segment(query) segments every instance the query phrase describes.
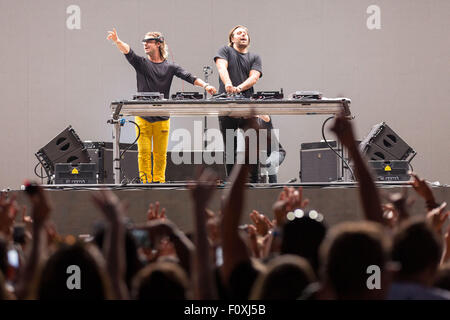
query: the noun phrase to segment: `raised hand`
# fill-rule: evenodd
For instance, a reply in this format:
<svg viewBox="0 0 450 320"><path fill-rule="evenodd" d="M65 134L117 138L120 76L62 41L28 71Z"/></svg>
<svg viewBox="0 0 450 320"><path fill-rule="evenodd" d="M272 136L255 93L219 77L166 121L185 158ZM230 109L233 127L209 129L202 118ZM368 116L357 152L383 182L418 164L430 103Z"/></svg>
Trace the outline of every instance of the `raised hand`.
<svg viewBox="0 0 450 320"><path fill-rule="evenodd" d="M263 236L267 235L269 231L273 228L273 224L265 215L261 214L256 210L253 210L249 215L254 224L256 233L259 236Z"/></svg>
<svg viewBox="0 0 450 320"><path fill-rule="evenodd" d="M397 210L395 208L393 204L389 203L382 205L383 213L384 225L388 226L389 228L394 229L398 224L398 220L399 214Z"/></svg>
<svg viewBox="0 0 450 320"><path fill-rule="evenodd" d="M108 31L107 40L112 40L113 42L117 42L119 40L116 29L114 28L113 27L113 31Z"/></svg>
<svg viewBox="0 0 450 320"><path fill-rule="evenodd" d="M347 147L355 145L355 139L353 131L353 128L351 123L343 113L340 114L336 116L334 124L331 129L336 135L343 145Z"/></svg>
<svg viewBox="0 0 450 320"><path fill-rule="evenodd" d="M108 221L112 223L118 223L122 218L124 214L125 208L125 203L120 201L119 199L112 191L103 189L92 194L92 199L93 201L101 211L106 219Z"/></svg>
<svg viewBox="0 0 450 320"><path fill-rule="evenodd" d="M256 258L260 258L260 250L257 238L257 227L256 227L253 225L248 225L247 231L249 244L249 247L252 252L254 257Z"/></svg>
<svg viewBox="0 0 450 320"><path fill-rule="evenodd" d="M4 233L5 237L10 237L12 234L14 221L18 210L18 207L15 194L8 199L6 193L1 193L0 198L0 232Z"/></svg>
<svg viewBox="0 0 450 320"><path fill-rule="evenodd" d="M431 224L434 230L440 235L442 234L442 228L450 214L450 211L446 211L445 209L448 203L444 202L440 205L440 206L428 212L426 217L427 219Z"/></svg>
<svg viewBox="0 0 450 320"><path fill-rule="evenodd" d="M399 223L409 218L409 214L408 209L412 203L414 199L408 199L407 190L409 189L403 188L402 192L401 193L397 192L390 195L389 198L390 203L394 206L395 209L398 214L397 219Z"/></svg>
<svg viewBox="0 0 450 320"><path fill-rule="evenodd" d="M449 226L446 233L445 232L444 240L444 244L445 248L444 249L441 263L443 264L449 261L450 261L450 226Z"/></svg>
<svg viewBox="0 0 450 320"><path fill-rule="evenodd" d="M208 238L212 247L214 248L221 245L220 222L221 224L221 213L216 214L212 211L208 209L206 209L206 215L207 219L206 224Z"/></svg>
<svg viewBox="0 0 450 320"><path fill-rule="evenodd" d="M147 221L158 220L164 220L166 217L166 209L164 208L161 209L161 212L159 212L160 204L157 200L154 206L153 203L150 203L147 213Z"/></svg>
<svg viewBox="0 0 450 320"><path fill-rule="evenodd" d="M188 187L191 191L191 195L194 201L195 207L205 209L211 198L213 194L216 190L218 177L216 173L209 169L205 169L204 167L200 167L196 174L197 178L195 182L191 182Z"/></svg>
<svg viewBox="0 0 450 320"><path fill-rule="evenodd" d="M427 207L429 210L433 209L438 206L437 205L434 196L430 187L425 180L421 179L420 179L418 175L412 172L408 173L413 177L413 181L409 182L416 192L426 201Z"/></svg>
<svg viewBox="0 0 450 320"><path fill-rule="evenodd" d="M280 194L277 202L273 205L273 209L276 221L278 226L282 226L285 222L287 213L296 209L304 209L309 203L309 199L303 199L303 188L299 187L296 191L294 187L284 187L282 192Z"/></svg>
<svg viewBox="0 0 450 320"><path fill-rule="evenodd" d="M37 191L29 195L30 201L32 204L33 209L32 210L32 216L33 226L37 227L41 226L49 219L50 213L52 209L46 193L41 186L37 185L36 188Z"/></svg>

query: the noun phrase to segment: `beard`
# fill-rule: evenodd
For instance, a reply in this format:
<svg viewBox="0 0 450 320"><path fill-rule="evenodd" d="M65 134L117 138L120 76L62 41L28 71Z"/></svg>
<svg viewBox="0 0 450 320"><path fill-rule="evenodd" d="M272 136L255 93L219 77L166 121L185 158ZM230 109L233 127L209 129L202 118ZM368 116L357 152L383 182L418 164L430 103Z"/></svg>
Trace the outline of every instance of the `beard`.
<svg viewBox="0 0 450 320"><path fill-rule="evenodd" d="M236 48L238 48L240 50L246 50L244 49L248 48L249 44L248 41L244 43L242 43L239 41L235 43Z"/></svg>

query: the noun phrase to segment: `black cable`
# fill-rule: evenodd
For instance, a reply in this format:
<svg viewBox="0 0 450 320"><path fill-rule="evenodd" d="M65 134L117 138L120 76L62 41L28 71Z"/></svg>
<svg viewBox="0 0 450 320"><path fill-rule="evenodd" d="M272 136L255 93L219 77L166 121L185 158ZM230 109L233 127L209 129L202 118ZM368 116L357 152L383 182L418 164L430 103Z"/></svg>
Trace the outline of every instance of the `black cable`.
<svg viewBox="0 0 450 320"><path fill-rule="evenodd" d="M324 121L322 125L322 137L325 142L329 148L330 149L341 159L349 170L351 174L354 181L356 181L353 171L347 161L330 145L325 136L324 127L325 129L325 124L330 120L334 118L334 116L331 116Z"/></svg>
<svg viewBox="0 0 450 320"><path fill-rule="evenodd" d="M136 139L125 149L123 151L120 155L119 158L122 159L123 155L133 146L135 145L138 140L140 136L141 131L139 125L135 122L131 120L128 120L128 122L133 123L138 129L138 134ZM119 148L120 150L120 145Z"/></svg>
<svg viewBox="0 0 450 320"><path fill-rule="evenodd" d="M125 153L129 150L135 145L139 138L141 133L140 126L135 122L131 120L126 120L129 122L134 124L138 129L138 133L137 137L128 147L123 150L119 157L119 161L121 162ZM121 184L127 183L129 182L124 182L124 180L128 180L128 179L125 175L123 170L122 163L120 166L121 174L125 177L121 180ZM119 144L119 151L120 149L120 142Z"/></svg>
<svg viewBox="0 0 450 320"><path fill-rule="evenodd" d="M40 178L42 179L46 178L50 178L49 177L48 175L44 176L40 176L36 171L37 167L41 164L41 166L42 166L41 162L38 162L35 167L34 170L35 175Z"/></svg>

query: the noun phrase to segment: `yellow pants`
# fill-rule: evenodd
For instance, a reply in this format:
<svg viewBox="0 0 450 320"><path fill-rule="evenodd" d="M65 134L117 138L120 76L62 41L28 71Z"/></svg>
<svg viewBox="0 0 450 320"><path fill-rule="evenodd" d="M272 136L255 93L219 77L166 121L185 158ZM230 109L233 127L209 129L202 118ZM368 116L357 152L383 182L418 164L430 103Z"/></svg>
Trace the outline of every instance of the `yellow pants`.
<svg viewBox="0 0 450 320"><path fill-rule="evenodd" d="M170 124L170 120L160 121L152 123L147 121L140 117L135 117L136 122L140 128L140 136L137 142L138 146L138 156L139 174L142 182L146 183L156 182L165 183L165 172L166 168L168 143ZM152 138L153 140L153 177L152 174L152 163L151 159L152 147ZM138 130L136 127L136 134L138 134Z"/></svg>

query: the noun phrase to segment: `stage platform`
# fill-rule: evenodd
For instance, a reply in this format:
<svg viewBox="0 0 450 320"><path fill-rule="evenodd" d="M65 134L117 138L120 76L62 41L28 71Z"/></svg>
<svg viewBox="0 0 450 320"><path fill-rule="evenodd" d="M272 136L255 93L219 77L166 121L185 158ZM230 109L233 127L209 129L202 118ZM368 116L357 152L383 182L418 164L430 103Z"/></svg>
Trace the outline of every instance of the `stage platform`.
<svg viewBox="0 0 450 320"><path fill-rule="evenodd" d="M53 206L52 219L55 223L60 234L67 235L91 234L93 223L102 218L101 214L94 206L91 200L91 192L100 188L106 188L114 191L121 199L126 200L129 205L128 216L133 222L140 223L146 221L146 212L150 202L160 201L161 207L166 207L167 217L175 223L185 232L191 232L193 227L191 195L187 183L168 183L162 184L98 185L43 185L48 190ZM353 183L339 182L334 183L274 184L266 185L262 184L248 185L242 223L250 222L248 214L255 209L273 218L272 206L284 186L303 187L304 191L304 196L310 199L309 209L315 209L324 215L325 221L329 226L345 221L354 221L362 219L362 214L357 185ZM417 196L412 188L404 183L391 183L377 183L382 197L390 193L400 191L405 187L409 189L408 194L416 199L410 211L412 215L424 214L425 202ZM450 204L450 186L433 186L433 192L438 202L445 201ZM219 185L209 206L213 210L219 210L221 197L227 185ZM26 194L20 190L14 190L9 193L17 194L18 202L28 204Z"/></svg>

